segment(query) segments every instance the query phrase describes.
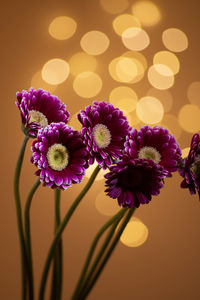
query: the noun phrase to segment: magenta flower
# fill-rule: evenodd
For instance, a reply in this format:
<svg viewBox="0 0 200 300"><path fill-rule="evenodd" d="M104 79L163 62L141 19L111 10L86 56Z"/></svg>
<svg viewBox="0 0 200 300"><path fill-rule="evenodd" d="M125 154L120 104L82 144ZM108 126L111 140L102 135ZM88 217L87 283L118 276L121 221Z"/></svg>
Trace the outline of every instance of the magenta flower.
<svg viewBox="0 0 200 300"><path fill-rule="evenodd" d="M69 187L73 184L80 183L82 179L85 174L85 170L88 166L88 154L79 132L74 130L63 122L58 123L52 123L44 128L40 129L38 133L37 139L33 141L32 146L32 150L33 154L31 158L31 162L36 165L38 169L35 174L40 177L40 181L43 182L43 185L53 188L67 189Z"/></svg>
<svg viewBox="0 0 200 300"><path fill-rule="evenodd" d="M23 127L25 134L35 137L37 136L37 133L40 128L45 128L49 124L53 122L63 122L67 123L69 120L69 113L66 109L66 107L57 97L42 89L35 90L34 88L30 88L29 91L24 90L21 92L17 92L16 97L17 95L17 100L16 104L20 111Z"/></svg>
<svg viewBox="0 0 200 300"><path fill-rule="evenodd" d="M191 143L190 151L187 158L183 160L180 166L179 172L182 177L184 177L184 179L181 184L182 189L183 188L188 188L191 194L196 194L196 190L199 194L200 192L200 134L196 133L193 137Z"/></svg>
<svg viewBox="0 0 200 300"><path fill-rule="evenodd" d="M164 167L165 170L167 170L167 175L168 177L172 176L171 172L177 171L181 158L181 151L179 146L176 140L173 135L168 132L168 130L158 126L156 126L153 128L145 124L138 132L133 128L130 133L126 138L125 147L124 153L128 155L132 158L150 159Z"/></svg>
<svg viewBox="0 0 200 300"><path fill-rule="evenodd" d="M105 175L107 189L104 191L112 198L117 198L120 206L132 208L133 206L138 207L142 204L145 204L151 201L152 195L157 195L160 193L160 189L163 187L162 180L167 174L166 170L164 170L162 166L153 162L153 160L136 158L138 159L131 159L127 156L124 156L122 160L115 165L110 167L110 172Z"/></svg>
<svg viewBox="0 0 200 300"><path fill-rule="evenodd" d="M83 126L82 131L83 140L90 156L89 163L92 164L95 158L99 165L104 169L110 166L114 161L122 156L122 152L124 145L125 138L128 133L130 128L127 119L123 114L118 108L114 108L112 104L104 102L93 102L93 105L89 105L84 111L82 110L77 116L79 120Z"/></svg>

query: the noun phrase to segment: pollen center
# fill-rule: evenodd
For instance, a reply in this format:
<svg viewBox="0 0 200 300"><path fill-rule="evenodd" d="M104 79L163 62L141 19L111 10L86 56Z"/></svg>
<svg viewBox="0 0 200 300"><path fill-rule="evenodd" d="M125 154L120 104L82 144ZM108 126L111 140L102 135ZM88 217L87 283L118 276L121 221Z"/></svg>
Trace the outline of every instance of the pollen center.
<svg viewBox="0 0 200 300"><path fill-rule="evenodd" d="M146 147L141 148L138 154L138 158L143 159L148 159L152 160L156 163L159 163L161 159L161 155L160 154L155 148L151 147L144 146Z"/></svg>
<svg viewBox="0 0 200 300"><path fill-rule="evenodd" d="M48 124L48 121L46 117L43 113L40 112L35 110L31 110L30 112L29 110L30 118L30 122L35 122L39 123L44 129Z"/></svg>
<svg viewBox="0 0 200 300"><path fill-rule="evenodd" d="M196 179L199 179L200 177L200 156L197 156L194 162L191 167L191 170L194 174Z"/></svg>
<svg viewBox="0 0 200 300"><path fill-rule="evenodd" d="M49 166L54 170L59 171L63 170L68 164L69 162L69 156L68 151L65 146L64 146L61 144L55 144L49 148L47 154L47 158Z"/></svg>
<svg viewBox="0 0 200 300"><path fill-rule="evenodd" d="M111 140L111 134L109 130L105 125L102 124L98 124L93 128L92 133L93 137L95 142L99 148L105 148L110 144Z"/></svg>

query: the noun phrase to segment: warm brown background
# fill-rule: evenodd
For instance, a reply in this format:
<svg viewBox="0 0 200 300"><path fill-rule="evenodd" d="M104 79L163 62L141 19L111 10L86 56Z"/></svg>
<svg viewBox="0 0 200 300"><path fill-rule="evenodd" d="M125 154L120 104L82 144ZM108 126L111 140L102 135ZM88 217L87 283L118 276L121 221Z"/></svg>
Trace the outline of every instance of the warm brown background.
<svg viewBox="0 0 200 300"><path fill-rule="evenodd" d="M1 222L0 231L1 235L0 258L0 300L20 300L20 257L16 218L12 187L14 168L23 135L20 130L20 120L19 113L14 103L16 90L29 89L32 76L48 60L54 57L59 57L67 60L76 52L80 51L79 41L82 35L92 29L100 30L106 33L112 41L111 45L107 52L98 57L100 64L98 72L103 79L103 89L96 98L106 100L112 88L118 85L109 77L106 65L112 58L125 51L118 36L114 33L111 24L115 16L109 14L102 10L97 0L51 1L5 1L1 5L1 123L1 201L0 218ZM134 299L139 300L153 299L172 300L195 300L200 299L199 281L200 277L200 204L196 196L190 196L189 192L179 189L181 179L176 173L172 179L168 179L160 195L149 204L138 209L135 214L146 224L149 230L148 240L139 248L128 248L120 243L97 284L88 299L93 300L109 299L124 300ZM181 72L176 77L176 84L171 90L174 100L172 112L176 115L181 105L188 103L186 95L186 88L193 81L198 81L200 77L200 64L199 60L200 46L199 30L200 26L200 4L198 0L183 0L165 1L155 1L162 13L162 20L157 26L147 29L151 39L151 46L143 52L151 65L152 56L155 52L164 48L161 39L162 31L170 27L178 27L186 33L189 39L189 49L178 56L181 62ZM64 282L63 299L69 299L89 246L96 231L108 218L102 215L95 209L94 202L97 193L103 189L104 183L101 181L95 184L75 214L64 234ZM45 256L52 237L53 227L53 192L47 188L40 188L37 192L32 205L32 229L35 278L38 287ZM78 23L77 33L70 39L65 41L57 41L48 35L48 26L54 17L64 15L73 17ZM67 105L72 114L90 104L92 100L82 99L74 93L72 87L73 77L71 76L54 91ZM30 153L27 153L23 171L22 182L23 186L22 195L25 196L35 179L32 174L35 168L28 163ZM62 194L62 214L64 215L76 195L86 181L85 178L82 185L71 188ZM133 86L140 97L150 86L146 79ZM189 146L191 135L183 132L179 141L182 148ZM130 6L125 12L130 13Z"/></svg>

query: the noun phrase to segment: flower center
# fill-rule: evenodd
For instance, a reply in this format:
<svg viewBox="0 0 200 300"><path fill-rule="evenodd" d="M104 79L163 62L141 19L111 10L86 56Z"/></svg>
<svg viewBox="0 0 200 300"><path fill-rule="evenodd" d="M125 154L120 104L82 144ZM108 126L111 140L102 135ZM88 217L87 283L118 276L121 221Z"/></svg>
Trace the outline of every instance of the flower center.
<svg viewBox="0 0 200 300"><path fill-rule="evenodd" d="M197 156L194 162L191 167L191 170L194 174L196 179L200 178L200 156Z"/></svg>
<svg viewBox="0 0 200 300"><path fill-rule="evenodd" d="M159 163L161 160L161 156L159 152L154 148L153 147L149 147L145 146L146 147L141 148L138 155L138 158L143 159L148 159L152 160L156 163Z"/></svg>
<svg viewBox="0 0 200 300"><path fill-rule="evenodd" d="M111 134L109 130L105 125L102 124L98 124L93 128L92 133L93 137L95 142L99 148L105 148L110 144L111 140Z"/></svg>
<svg viewBox="0 0 200 300"><path fill-rule="evenodd" d="M43 113L40 112L35 110L31 110L30 112L29 110L30 118L30 122L35 122L39 123L44 129L48 124L48 121L46 117Z"/></svg>
<svg viewBox="0 0 200 300"><path fill-rule="evenodd" d="M54 170L59 171L63 170L68 164L69 162L69 155L67 150L66 147L61 144L54 144L48 149L47 156L48 163L50 167Z"/></svg>
<svg viewBox="0 0 200 300"><path fill-rule="evenodd" d="M124 171L119 174L119 186L125 189L126 190L132 190L138 187L142 184L143 176L142 171L138 168L133 167L129 166L127 170Z"/></svg>

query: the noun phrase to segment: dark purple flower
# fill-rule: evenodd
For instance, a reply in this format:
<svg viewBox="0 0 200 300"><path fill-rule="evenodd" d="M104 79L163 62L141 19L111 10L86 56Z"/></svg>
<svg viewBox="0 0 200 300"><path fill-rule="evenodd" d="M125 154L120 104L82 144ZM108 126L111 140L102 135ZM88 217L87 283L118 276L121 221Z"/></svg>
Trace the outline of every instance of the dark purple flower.
<svg viewBox="0 0 200 300"><path fill-rule="evenodd" d="M95 158L99 165L104 169L110 166L114 161L122 156L122 152L124 145L125 138L129 131L130 127L128 123L127 118L122 114L124 113L117 108L114 108L112 104L104 102L93 102L93 105L89 105L84 111L82 110L77 116L79 120L83 125L82 132L83 139L87 149L90 156L89 164L93 164Z"/></svg>
<svg viewBox="0 0 200 300"><path fill-rule="evenodd" d="M45 127L49 124L53 122L63 122L67 123L69 119L69 113L66 109L66 107L57 97L42 89L35 90L34 88L30 88L29 91L24 90L21 92L17 92L16 97L17 95L17 100L16 104L20 111L22 122L24 128L24 132L28 135L33 136L31 137L36 137L39 129Z"/></svg>
<svg viewBox="0 0 200 300"><path fill-rule="evenodd" d="M36 165L38 169L35 174L40 177L40 181L43 182L43 185L53 188L67 189L69 187L74 183L80 183L85 173L85 170L88 166L88 154L79 132L74 130L63 122L58 123L52 123L44 128L40 129L38 133L37 139L33 141L32 146L32 150L33 154L31 158L31 162Z"/></svg>
<svg viewBox="0 0 200 300"><path fill-rule="evenodd" d="M181 151L179 146L176 140L173 135L168 132L168 130L158 126L156 126L153 128L145 124L139 131L132 129L130 133L126 138L125 147L124 153L128 155L132 158L150 159L164 167L168 174L167 175L168 177L172 176L171 172L177 171L181 158Z"/></svg>
<svg viewBox="0 0 200 300"><path fill-rule="evenodd" d="M181 184L182 189L183 188L188 188L191 194L196 194L196 190L199 194L200 190L200 134L196 133L193 137L191 143L190 151L187 158L185 159L181 162L179 172L182 177L184 177L184 179Z"/></svg>
<svg viewBox="0 0 200 300"><path fill-rule="evenodd" d="M166 175L166 170L164 170L162 166L153 162L153 160L145 159L132 159L128 156L124 156L122 160L115 165L110 167L110 172L105 175L107 189L104 191L112 198L117 198L120 206L129 207L138 207L142 204L145 204L151 201L152 195L157 195L160 193L160 189L163 187L162 180Z"/></svg>

